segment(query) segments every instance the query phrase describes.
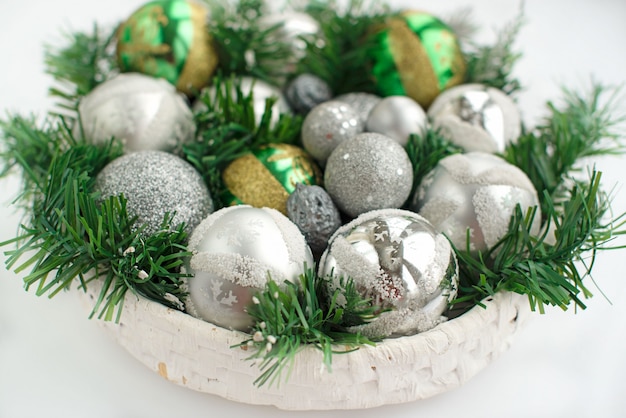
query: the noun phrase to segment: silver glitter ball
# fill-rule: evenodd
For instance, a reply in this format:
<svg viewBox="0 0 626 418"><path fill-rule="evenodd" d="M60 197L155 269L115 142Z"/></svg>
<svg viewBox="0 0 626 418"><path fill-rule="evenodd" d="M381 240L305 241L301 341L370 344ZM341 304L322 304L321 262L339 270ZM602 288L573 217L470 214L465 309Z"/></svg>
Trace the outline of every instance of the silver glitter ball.
<svg viewBox="0 0 626 418"><path fill-rule="evenodd" d="M467 246L467 230L469 229L470 252L475 254L492 248L507 232L511 217L518 203L524 212L540 203L532 183L524 172L500 158L487 153L473 152L472 153L452 155L441 160L434 170L425 177L412 200L410 209L418 212L432 223L437 230L444 233L459 250L465 250ZM541 214L537 212L530 233L537 234L540 230Z"/></svg>
<svg viewBox="0 0 626 418"><path fill-rule="evenodd" d="M358 114L363 124L365 124L371 111L383 98L373 94L361 92L354 92L340 95L335 97L334 100L343 102L351 106Z"/></svg>
<svg viewBox="0 0 626 418"><path fill-rule="evenodd" d="M434 126L440 128L450 141L468 151L478 151L492 153L498 153L503 152L508 143L516 141L521 132L521 119L519 111L512 99L500 90L479 84L468 84L454 87L447 90L437 97L429 109L428 114L432 121Z"/></svg>
<svg viewBox="0 0 626 418"><path fill-rule="evenodd" d="M398 208L402 206L409 196L413 180L413 168L405 149L392 139L378 133L362 133L351 139L340 144L328 158L325 172L324 183L327 191L341 210L350 216L354 217L371 210L387 208Z"/></svg>
<svg viewBox="0 0 626 418"><path fill-rule="evenodd" d="M304 120L302 127L301 137L303 146L310 155L323 164L337 146L343 142L352 138L363 131L363 124L357 114L351 106L342 102L333 100L322 103L311 110Z"/></svg>
<svg viewBox="0 0 626 418"><path fill-rule="evenodd" d="M144 234L149 235L159 230L166 213L174 214L173 226L184 222L188 231L193 230L200 221L213 211L213 205L209 191L200 174L187 162L172 154L159 151L140 151L125 155L109 163L96 177L95 189L104 198L123 194L127 201L127 209L131 217L137 216L137 227L145 223Z"/></svg>
<svg viewBox="0 0 626 418"><path fill-rule="evenodd" d="M178 149L186 142L194 138L195 128L192 112L181 95L177 93L175 87L166 81L137 73L120 74L101 84L81 100L78 108L80 120L75 129L77 134L96 144L104 143L114 137L122 141L126 152L149 150L174 151Z"/></svg>
<svg viewBox="0 0 626 418"><path fill-rule="evenodd" d="M380 133L385 135L393 139L403 146L407 145L409 138L411 134L423 135L427 129L428 123L426 113L416 101L406 96L390 96L381 100L370 112L366 124L365 131Z"/></svg>
<svg viewBox="0 0 626 418"><path fill-rule="evenodd" d="M331 100L332 96L332 92L330 86L322 79L312 74L305 73L299 75L289 83L285 92L285 96L288 101L291 108L295 113L306 115L316 106L324 102Z"/></svg>
<svg viewBox="0 0 626 418"><path fill-rule="evenodd" d="M285 281L295 281L304 271L305 264L312 268L313 262L311 252L298 228L286 217L276 210L265 208L253 208L249 206L236 206L219 210L208 217L197 227L190 238L189 249L193 254L185 271L194 274L186 282L188 297L185 303L187 311L193 316L226 328L247 331L253 324L253 319L247 314L246 309L253 301L254 293L263 290L269 277L279 284Z"/></svg>
<svg viewBox="0 0 626 418"><path fill-rule="evenodd" d="M287 213L290 220L295 223L304 235L306 240L313 252L319 256L326 248L330 237L337 229L341 224L340 214L328 193L321 187L313 185L309 186L302 184L297 184L296 189L289 197L287 201Z"/></svg>
<svg viewBox="0 0 626 418"><path fill-rule="evenodd" d="M371 300L374 305L389 310L370 323L355 327L352 331L359 331L369 337L380 337L409 335L426 331L446 319L442 316L451 300L455 298L458 286L458 268L456 258L449 242L443 235L436 232L429 222L415 213L402 210L388 209L366 213L340 228L332 238L329 247L320 260L320 275L333 274L331 289L342 288L347 277L351 277L362 296Z"/></svg>

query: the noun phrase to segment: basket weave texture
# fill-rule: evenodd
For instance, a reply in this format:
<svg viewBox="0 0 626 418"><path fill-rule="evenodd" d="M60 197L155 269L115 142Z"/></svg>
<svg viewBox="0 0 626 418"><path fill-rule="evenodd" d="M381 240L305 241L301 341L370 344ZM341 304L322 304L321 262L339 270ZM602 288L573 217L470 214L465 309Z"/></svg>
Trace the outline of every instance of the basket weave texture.
<svg viewBox="0 0 626 418"><path fill-rule="evenodd" d="M126 297L120 324L100 321L101 325L112 334L113 338L143 364L171 382L198 391L217 395L238 402L263 405L273 405L281 409L296 410L359 409L413 401L434 396L460 386L484 368L509 347L513 336L520 328L530 312L527 298L514 293L503 292L483 301L487 309L478 306L459 317L441 324L429 331L412 336L385 340L374 347L364 347L352 353L333 355L332 371L327 371L322 362L322 353L313 347L306 347L297 354L289 380L278 385L257 387L252 384L261 372L246 359L251 354L242 348L230 348L248 338L244 333L225 329L129 293ZM100 290L94 282L86 293L79 292L86 305L90 310Z"/></svg>

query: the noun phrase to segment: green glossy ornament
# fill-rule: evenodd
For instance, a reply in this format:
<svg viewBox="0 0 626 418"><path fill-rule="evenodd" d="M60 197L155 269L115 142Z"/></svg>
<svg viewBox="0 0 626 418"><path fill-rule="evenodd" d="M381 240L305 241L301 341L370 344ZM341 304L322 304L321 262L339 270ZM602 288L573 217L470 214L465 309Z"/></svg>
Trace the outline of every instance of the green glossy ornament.
<svg viewBox="0 0 626 418"><path fill-rule="evenodd" d="M321 172L310 156L301 148L286 144L271 144L258 149L233 161L222 173L223 180L227 190L222 198L230 205L246 204L256 207L267 207L275 209L286 215L287 211L287 200L290 194L294 192L297 184L318 185L322 182Z"/></svg>
<svg viewBox="0 0 626 418"><path fill-rule="evenodd" d="M374 35L375 42L369 53L373 60L372 74L379 92L382 96L405 95L415 99L422 107L427 108L441 91L462 83L465 76L466 65L456 37L450 28L430 14L414 11L408 11L390 19L385 26Z"/></svg>
<svg viewBox="0 0 626 418"><path fill-rule="evenodd" d="M192 95L208 84L217 64L217 53L206 26L208 10L202 5L190 0L156 0L146 4L133 13L127 21L120 25L118 32L117 56L120 69L124 72L138 72L168 80L181 92Z"/></svg>

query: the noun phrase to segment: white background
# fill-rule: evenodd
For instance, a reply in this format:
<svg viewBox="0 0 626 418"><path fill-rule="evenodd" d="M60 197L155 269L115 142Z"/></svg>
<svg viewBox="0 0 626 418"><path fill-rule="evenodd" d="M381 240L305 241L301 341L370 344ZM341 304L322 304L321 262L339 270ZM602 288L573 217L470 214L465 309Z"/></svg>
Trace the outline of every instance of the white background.
<svg viewBox="0 0 626 418"><path fill-rule="evenodd" d="M296 415L273 408L244 405L177 387L145 368L112 341L93 321L87 320L87 313L72 294L63 294L54 299L40 298L23 290L20 277L0 267L0 418L33 417L126 417L227 416L279 417ZM360 417L392 416L397 417L626 417L626 325L626 294L624 277L626 252L600 253L593 277L612 304L590 283L597 296L588 302L589 310L576 312L551 310L545 315L536 314L519 335L511 349L462 388L428 400L361 411ZM525 54L516 71L526 88L518 98L526 122L531 125L545 112L544 101L558 98L560 83L573 88L588 86L591 78L616 86L626 81L626 0L526 0L527 23L517 45ZM123 19L142 2L138 0L32 0L28 1L0 0L0 111L43 114L52 104L45 94L52 80L43 74L42 43L59 43L61 29L89 30L94 21L111 24ZM471 4L475 20L483 24L481 36L488 40L493 28L515 16L520 2L505 0L458 0L440 1L392 1L393 6L419 8L444 16ZM626 211L625 157L598 160L607 188L615 187L614 209L618 213ZM0 241L14 236L19 218L9 204L16 191L15 178L0 182ZM356 414L352 411L300 413L303 417L329 416L346 417Z"/></svg>

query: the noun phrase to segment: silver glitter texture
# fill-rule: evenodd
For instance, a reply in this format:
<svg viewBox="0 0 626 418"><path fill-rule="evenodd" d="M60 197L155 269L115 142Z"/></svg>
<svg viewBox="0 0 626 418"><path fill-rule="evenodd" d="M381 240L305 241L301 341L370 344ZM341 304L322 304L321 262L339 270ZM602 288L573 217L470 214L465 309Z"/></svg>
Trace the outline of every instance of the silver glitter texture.
<svg viewBox="0 0 626 418"><path fill-rule="evenodd" d="M361 92L354 92L340 95L334 98L333 100L341 101L351 106L357 113L364 124L365 124L371 111L382 99L382 98L373 94Z"/></svg>
<svg viewBox="0 0 626 418"><path fill-rule="evenodd" d="M330 237L337 229L341 224L340 214L328 193L322 187L297 184L296 189L289 197L287 201L287 213L290 220L296 224L305 237L314 254L320 255L326 248Z"/></svg>
<svg viewBox="0 0 626 418"><path fill-rule="evenodd" d="M533 185L524 172L500 158L486 153L472 152L465 154L459 154L443 158L432 172L424 178L411 202L410 209L418 212L431 222L437 230L444 233L458 249L465 249L467 245L467 229L470 233L470 251L476 255L478 251L485 251L493 247L507 232L510 220L518 203L524 212L540 203ZM541 214L537 212L530 232L534 234L539 233Z"/></svg>
<svg viewBox="0 0 626 418"><path fill-rule="evenodd" d="M468 84L454 87L439 95L428 110L428 116L432 119L434 127L440 128L450 141L461 147L467 152L476 151L492 153L503 152L508 143L516 141L521 132L521 119L519 111L512 99L500 90L479 84Z"/></svg>
<svg viewBox="0 0 626 418"><path fill-rule="evenodd" d="M303 146L310 155L323 164L335 148L343 142L352 138L363 131L363 124L354 110L351 106L342 102L332 100L323 103L313 108L303 121L301 137Z"/></svg>
<svg viewBox="0 0 626 418"><path fill-rule="evenodd" d="M125 155L111 162L96 177L95 188L104 198L123 194L127 201L127 210L131 216L138 216L137 225L146 224L145 234L150 235L159 230L166 213L176 214L173 220L173 226L185 222L187 231L192 231L213 209L213 204L208 190L200 174L189 164L175 155L159 151L141 151Z"/></svg>
<svg viewBox="0 0 626 418"><path fill-rule="evenodd" d="M265 208L258 208L243 205L222 209L208 216L195 230L190 238L189 249L194 253L185 271L194 274L186 282L188 297L185 303L188 312L194 316L223 327L245 331L255 323L245 310L251 304L254 293L263 289L269 277L279 284L285 281L295 281L299 275L303 273L305 263L309 266L314 265L311 252L298 228L286 217L276 210Z"/></svg>
<svg viewBox="0 0 626 418"><path fill-rule="evenodd" d="M449 242L442 234L437 234L431 224L419 215L405 210L386 209L365 213L350 223L341 227L331 239L331 244L320 260L320 275L334 274L330 290L342 287L341 278L351 277L362 296L372 300L376 306L391 309L369 324L353 328L369 336L392 336L409 335L430 329L444 320L442 316L451 300L456 296L458 285L458 268L455 255Z"/></svg>
<svg viewBox="0 0 626 418"><path fill-rule="evenodd" d="M103 83L82 99L79 106L80 123L76 128L76 134L96 144L104 143L114 137L122 141L126 152L149 150L171 151L179 149L182 144L192 139L195 133L192 113L182 96L176 92L175 87L166 81L137 73L125 73Z"/></svg>
<svg viewBox="0 0 626 418"><path fill-rule="evenodd" d="M413 171L411 163L405 149L392 139L378 133L362 133L350 140L344 142L337 147L330 156L327 162L324 181L326 189L339 208L348 215L354 217L371 210L387 208L398 208L402 206L409 196L413 180Z"/></svg>
<svg viewBox="0 0 626 418"><path fill-rule="evenodd" d="M294 112L302 115L306 115L316 106L324 102L331 100L332 96L332 91L329 85L322 79L312 74L305 73L299 75L293 80L288 85L285 92L285 96L291 108Z"/></svg>
<svg viewBox="0 0 626 418"><path fill-rule="evenodd" d="M426 131L428 123L426 113L416 101L406 96L390 96L381 100L370 112L366 124L366 131L381 133L397 141L400 145L405 146L408 142L410 134L416 134L421 135Z"/></svg>

